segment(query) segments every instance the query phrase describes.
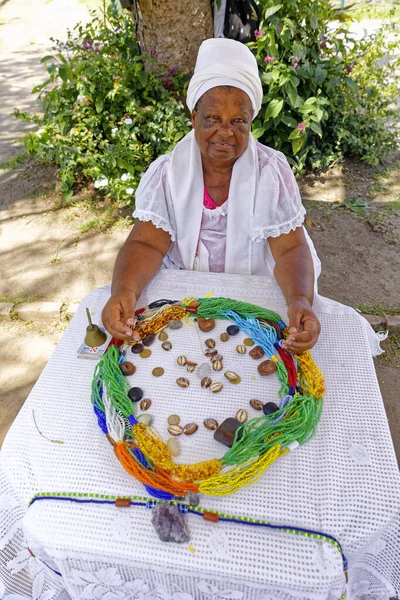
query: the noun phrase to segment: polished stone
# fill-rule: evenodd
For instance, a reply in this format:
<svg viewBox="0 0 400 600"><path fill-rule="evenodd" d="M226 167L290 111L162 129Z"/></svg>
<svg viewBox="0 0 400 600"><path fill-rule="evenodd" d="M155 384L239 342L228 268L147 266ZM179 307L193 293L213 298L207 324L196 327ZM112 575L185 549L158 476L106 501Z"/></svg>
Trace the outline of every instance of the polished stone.
<svg viewBox="0 0 400 600"><path fill-rule="evenodd" d="M208 362L206 363L202 363L198 368L196 373L199 378L202 379L205 377L209 376L209 375L211 372L211 367L209 363Z"/></svg>
<svg viewBox="0 0 400 600"><path fill-rule="evenodd" d="M137 354L139 354L144 348L143 344L142 343L138 343L134 345L133 345L131 349L132 353Z"/></svg>
<svg viewBox="0 0 400 600"><path fill-rule="evenodd" d="M226 332L231 336L238 334L238 333L240 330L238 326L236 325L230 325L226 328Z"/></svg>
<svg viewBox="0 0 400 600"><path fill-rule="evenodd" d="M208 332L215 328L215 321L213 318L207 319L203 319L205 318L198 317L197 320L198 326L200 330L204 332Z"/></svg>
<svg viewBox="0 0 400 600"><path fill-rule="evenodd" d="M168 334L164 331L162 331L158 336L158 340L159 340L163 342L167 340L168 340Z"/></svg>
<svg viewBox="0 0 400 600"><path fill-rule="evenodd" d="M187 519L184 514L181 513L177 505L164 504L160 503L155 506L152 510L152 524L160 540L166 542L186 543L190 540L190 536Z"/></svg>
<svg viewBox="0 0 400 600"><path fill-rule="evenodd" d="M237 430L242 424L235 418L230 417L225 420L218 428L214 433L214 439L229 447L232 447L234 440L235 434Z"/></svg>
<svg viewBox="0 0 400 600"><path fill-rule="evenodd" d="M254 345L255 342L254 342L252 338L245 338L243 342L246 346L250 347Z"/></svg>
<svg viewBox="0 0 400 600"><path fill-rule="evenodd" d="M277 368L275 363L271 360L266 360L264 361L258 365L258 371L261 376L266 376L272 374L276 371Z"/></svg>
<svg viewBox="0 0 400 600"><path fill-rule="evenodd" d="M137 402L141 400L143 396L143 391L141 388L137 387L133 387L128 391L128 395L130 399L134 402Z"/></svg>
<svg viewBox="0 0 400 600"><path fill-rule="evenodd" d="M153 376L158 377L162 376L164 373L164 369L161 367L155 367L152 371Z"/></svg>
<svg viewBox="0 0 400 600"><path fill-rule="evenodd" d="M173 319L169 321L168 326L170 329L175 330L180 329L183 325L182 321Z"/></svg>
<svg viewBox="0 0 400 600"><path fill-rule="evenodd" d="M150 427L153 421L153 416L147 413L143 413L145 414L141 414L137 417L137 421L146 425Z"/></svg>
<svg viewBox="0 0 400 600"><path fill-rule="evenodd" d="M125 376L129 376L135 373L136 369L135 365L128 361L125 361L120 363L120 369Z"/></svg>
<svg viewBox="0 0 400 600"><path fill-rule="evenodd" d="M149 333L149 334L145 336L142 340L143 345L147 347L153 344L155 340L156 337L155 334Z"/></svg>
<svg viewBox="0 0 400 600"><path fill-rule="evenodd" d="M230 336L229 335L227 332L223 332L220 336L220 340L223 342L227 342L228 341Z"/></svg>
<svg viewBox="0 0 400 600"><path fill-rule="evenodd" d="M173 414L169 416L167 420L169 425L178 425L180 422L180 418L178 415L174 414Z"/></svg>
<svg viewBox="0 0 400 600"><path fill-rule="evenodd" d="M271 414L279 410L279 408L276 404L272 402L267 402L269 403L264 404L263 409L264 414L267 415Z"/></svg>
<svg viewBox="0 0 400 600"><path fill-rule="evenodd" d="M167 441L167 445L171 455L175 457L179 456L180 454L180 447L177 439L175 438L169 438Z"/></svg>
<svg viewBox="0 0 400 600"><path fill-rule="evenodd" d="M256 360L261 358L263 357L265 353L263 349L260 346L256 345L250 352L249 350L249 355L254 359Z"/></svg>
<svg viewBox="0 0 400 600"><path fill-rule="evenodd" d="M149 358L151 356L152 352L149 348L144 348L139 354L141 358Z"/></svg>

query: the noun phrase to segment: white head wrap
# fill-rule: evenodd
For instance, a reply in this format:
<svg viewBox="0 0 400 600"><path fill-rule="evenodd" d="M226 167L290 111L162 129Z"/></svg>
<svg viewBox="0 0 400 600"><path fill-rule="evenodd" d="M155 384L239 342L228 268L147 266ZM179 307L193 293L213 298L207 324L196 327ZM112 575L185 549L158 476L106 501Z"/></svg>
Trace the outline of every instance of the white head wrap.
<svg viewBox="0 0 400 600"><path fill-rule="evenodd" d="M247 46L235 40L219 38L212 38L203 42L199 49L194 74L189 84L186 103L191 112L194 108L197 102L203 94L214 87L227 85L241 89L249 96L253 109L253 120L258 113L261 107L263 93L256 59Z"/></svg>

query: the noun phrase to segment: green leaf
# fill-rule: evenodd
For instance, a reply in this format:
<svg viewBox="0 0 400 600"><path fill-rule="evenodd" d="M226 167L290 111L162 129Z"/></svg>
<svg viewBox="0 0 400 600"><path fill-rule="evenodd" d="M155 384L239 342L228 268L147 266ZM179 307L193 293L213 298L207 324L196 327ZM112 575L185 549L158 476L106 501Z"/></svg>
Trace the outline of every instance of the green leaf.
<svg viewBox="0 0 400 600"><path fill-rule="evenodd" d="M66 66L60 66L58 70L60 76L63 81L66 82L68 81L68 70Z"/></svg>
<svg viewBox="0 0 400 600"><path fill-rule="evenodd" d="M101 113L104 107L104 105L103 100L99 99L98 98L95 102L95 106L96 110L97 113Z"/></svg>
<svg viewBox="0 0 400 600"><path fill-rule="evenodd" d="M271 16L277 12L279 11L282 6L282 4L277 4L267 9L264 14L264 19L266 20Z"/></svg>
<svg viewBox="0 0 400 600"><path fill-rule="evenodd" d="M264 133L265 131L266 130L262 127L253 127L252 132L252 134L255 140L259 139Z"/></svg>
<svg viewBox="0 0 400 600"><path fill-rule="evenodd" d="M297 127L297 120L292 117L288 115L283 115L281 119L282 122L286 125L293 128L293 127Z"/></svg>
<svg viewBox="0 0 400 600"><path fill-rule="evenodd" d="M311 16L310 24L312 29L316 30L318 27L318 18L316 14L314 12Z"/></svg>
<svg viewBox="0 0 400 600"><path fill-rule="evenodd" d="M288 97L292 106L295 107L296 103L297 93L296 89L293 83L292 82L288 82L285 86L286 91L288 95Z"/></svg>
<svg viewBox="0 0 400 600"><path fill-rule="evenodd" d="M264 119L265 120L269 119L270 117L274 118L278 116L282 109L284 102L283 98L279 100L277 99L273 99L269 104L265 112Z"/></svg>
<svg viewBox="0 0 400 600"><path fill-rule="evenodd" d="M310 97L305 101L303 106L309 106L315 104L317 99L314 97Z"/></svg>
<svg viewBox="0 0 400 600"><path fill-rule="evenodd" d="M315 70L315 82L318 84L320 84L326 79L328 74L327 70L324 69L319 65L318 64Z"/></svg>
<svg viewBox="0 0 400 600"><path fill-rule="evenodd" d="M47 60L54 59L54 56L50 55L47 55L41 59L40 62L41 63L43 63L47 61Z"/></svg>
<svg viewBox="0 0 400 600"><path fill-rule="evenodd" d="M299 152L302 147L306 136L302 136L304 137L297 139L292 142L292 146L293 154L295 155Z"/></svg>
<svg viewBox="0 0 400 600"><path fill-rule="evenodd" d="M31 93L33 94L36 93L40 91L50 83L51 83L51 79L48 79L43 83L33 88Z"/></svg>
<svg viewBox="0 0 400 600"><path fill-rule="evenodd" d="M322 131L320 127L317 123L313 122L310 122L309 126L311 130L318 134L321 138L322 136Z"/></svg>
<svg viewBox="0 0 400 600"><path fill-rule="evenodd" d="M144 71L140 71L138 74L138 78L142 86L145 87L148 80L148 73Z"/></svg>
<svg viewBox="0 0 400 600"><path fill-rule="evenodd" d="M327 85L327 91L330 91L335 87L339 85L340 85L340 78L335 76L329 80L329 81Z"/></svg>
<svg viewBox="0 0 400 600"><path fill-rule="evenodd" d="M358 92L358 87L356 82L352 79L351 78L346 76L344 79L348 86L355 91Z"/></svg>

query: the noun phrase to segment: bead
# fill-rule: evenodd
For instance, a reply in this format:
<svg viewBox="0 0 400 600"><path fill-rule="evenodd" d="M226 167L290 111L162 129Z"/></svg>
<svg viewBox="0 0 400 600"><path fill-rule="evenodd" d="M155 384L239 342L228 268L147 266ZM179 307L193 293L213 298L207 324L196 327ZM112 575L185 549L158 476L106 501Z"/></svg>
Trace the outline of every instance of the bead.
<svg viewBox="0 0 400 600"><path fill-rule="evenodd" d="M250 406L254 409L259 411L263 410L263 404L261 401L254 399L252 400L250 400Z"/></svg>
<svg viewBox="0 0 400 600"><path fill-rule="evenodd" d="M179 425L172 425L168 426L168 431L171 435L176 436L177 436L181 435L183 431L181 426Z"/></svg>
<svg viewBox="0 0 400 600"><path fill-rule="evenodd" d="M183 433L186 435L191 435L195 433L198 429L198 425L196 423L192 422L193 423L186 424L183 428Z"/></svg>
<svg viewBox="0 0 400 600"><path fill-rule="evenodd" d="M125 376L129 376L135 373L136 369L136 368L131 362L125 361L119 365L120 367L120 369Z"/></svg>
<svg viewBox="0 0 400 600"><path fill-rule="evenodd" d="M167 441L167 445L170 453L172 457L173 456L176 457L180 455L180 449L178 441L176 438L169 438Z"/></svg>
<svg viewBox="0 0 400 600"><path fill-rule="evenodd" d="M209 430L214 430L218 428L218 423L215 419L209 418L208 418L204 420L204 426Z"/></svg>
<svg viewBox="0 0 400 600"><path fill-rule="evenodd" d="M158 340L159 340L163 342L167 340L168 340L168 334L164 331L162 331L158 336Z"/></svg>
<svg viewBox="0 0 400 600"><path fill-rule="evenodd" d="M200 302L198 300L194 300L188 304L188 307L192 308L196 308L196 309L200 306Z"/></svg>
<svg viewBox="0 0 400 600"><path fill-rule="evenodd" d="M243 344L241 344L236 347L236 351L240 354L245 354L247 349L246 350L246 346Z"/></svg>
<svg viewBox="0 0 400 600"><path fill-rule="evenodd" d="M217 393L221 391L223 387L223 384L219 382L212 382L209 388L213 393Z"/></svg>
<svg viewBox="0 0 400 600"><path fill-rule="evenodd" d="M208 332L212 330L215 326L215 321L213 318L207 319L201 318L203 317L198 317L197 320L198 326L200 330L204 332Z"/></svg>
<svg viewBox="0 0 400 600"><path fill-rule="evenodd" d="M207 338L209 339L205 340L205 345L209 348L215 348L216 344L215 340L211 338Z"/></svg>
<svg viewBox="0 0 400 600"><path fill-rule="evenodd" d="M238 326L236 325L231 325L226 328L226 332L231 336L238 334L238 333L240 330Z"/></svg>
<svg viewBox="0 0 400 600"><path fill-rule="evenodd" d="M143 396L143 391L141 388L137 387L133 387L128 391L128 395L130 399L134 402L137 402L141 400Z"/></svg>
<svg viewBox="0 0 400 600"><path fill-rule="evenodd" d="M137 417L137 421L146 425L150 427L152 423L153 419L153 418L150 414L146 413L142 414L141 414Z"/></svg>
<svg viewBox="0 0 400 600"><path fill-rule="evenodd" d="M186 357L183 355L179 356L178 355L177 362L180 366L182 366L186 365L187 361Z"/></svg>
<svg viewBox="0 0 400 600"><path fill-rule="evenodd" d="M206 388L210 387L212 381L210 377L203 377L201 381L201 387Z"/></svg>
<svg viewBox="0 0 400 600"><path fill-rule="evenodd" d="M180 422L180 418L178 415L174 414L173 414L169 416L167 420L169 425L178 425Z"/></svg>
<svg viewBox="0 0 400 600"><path fill-rule="evenodd" d="M213 522L218 522L219 520L219 516L218 514L207 511L203 513L203 516L204 520L210 521Z"/></svg>
<svg viewBox="0 0 400 600"><path fill-rule="evenodd" d="M211 371L211 367L209 363L203 363L198 367L197 372L197 376L201 379L209 375Z"/></svg>
<svg viewBox="0 0 400 600"><path fill-rule="evenodd" d="M194 372L196 365L194 364L187 364L187 371L190 372Z"/></svg>
<svg viewBox="0 0 400 600"><path fill-rule="evenodd" d="M220 336L220 339L223 343L224 342L228 341L230 336L229 335L227 332L223 332Z"/></svg>
<svg viewBox="0 0 400 600"><path fill-rule="evenodd" d="M249 354L254 360L259 359L263 357L265 353L263 349L260 346L256 345L249 353Z"/></svg>
<svg viewBox="0 0 400 600"><path fill-rule="evenodd" d="M150 349L148 348L144 348L139 354L141 358L146 358L150 357L152 353Z"/></svg>
<svg viewBox="0 0 400 600"><path fill-rule="evenodd" d="M245 338L243 342L246 346L250 347L254 345L254 340L253 342L252 338Z"/></svg>
<svg viewBox="0 0 400 600"><path fill-rule="evenodd" d="M217 360L212 363L212 367L214 371L218 371L222 370L223 366L223 365L222 361L218 360Z"/></svg>
<svg viewBox="0 0 400 600"><path fill-rule="evenodd" d="M132 353L137 354L139 354L144 348L143 344L142 343L138 343L134 345L131 348Z"/></svg>
<svg viewBox="0 0 400 600"><path fill-rule="evenodd" d="M218 351L214 349L208 348L204 353L207 357L211 358L219 353L218 352Z"/></svg>
<svg viewBox="0 0 400 600"><path fill-rule="evenodd" d="M199 496L195 493L191 491L190 490L187 497L190 506L198 506L200 502L200 500Z"/></svg>
<svg viewBox="0 0 400 600"><path fill-rule="evenodd" d="M195 313L193 314L197 313L197 308L191 307L186 307L186 311L190 313Z"/></svg>
<svg viewBox="0 0 400 600"><path fill-rule="evenodd" d="M183 324L182 321L174 319L173 319L169 321L168 326L170 329L175 330L179 329L181 328Z"/></svg>
<svg viewBox="0 0 400 600"><path fill-rule="evenodd" d="M130 507L131 503L131 500L128 498L116 498L115 501L115 506L118 507Z"/></svg>
<svg viewBox="0 0 400 600"><path fill-rule="evenodd" d="M277 367L275 363L271 360L266 360L264 361L258 365L258 371L261 376L266 376L271 374L275 372Z"/></svg>
<svg viewBox="0 0 400 600"><path fill-rule="evenodd" d="M235 372L231 371L228 371L224 373L224 376L232 383L236 383L239 378L239 382L240 380L240 378Z"/></svg>
<svg viewBox="0 0 400 600"><path fill-rule="evenodd" d="M152 401L149 399L142 399L140 403L140 409L143 411L145 411L149 409L151 405Z"/></svg>
<svg viewBox="0 0 400 600"><path fill-rule="evenodd" d="M164 369L161 367L155 367L152 371L153 376L158 377L162 376L164 373Z"/></svg>
<svg viewBox="0 0 400 600"><path fill-rule="evenodd" d="M227 418L218 428L214 433L214 439L229 447L232 447L234 440L235 434L237 430L241 425L241 424L237 419L233 418Z"/></svg>
<svg viewBox="0 0 400 600"><path fill-rule="evenodd" d="M267 402L269 403L264 404L263 409L264 414L267 415L271 414L277 411L279 408L276 404L272 402Z"/></svg>
<svg viewBox="0 0 400 600"><path fill-rule="evenodd" d="M176 381L179 387L183 388L187 388L188 387L190 383L188 379L183 377L179 377Z"/></svg>
<svg viewBox="0 0 400 600"><path fill-rule="evenodd" d="M172 349L172 345L170 341L166 341L161 344L161 345L164 350L169 351Z"/></svg>
<svg viewBox="0 0 400 600"><path fill-rule="evenodd" d="M247 421L248 415L247 411L244 409L239 409L236 414L235 416L237 420L241 423L245 423Z"/></svg>
<svg viewBox="0 0 400 600"><path fill-rule="evenodd" d="M154 341L156 337L155 334L149 333L142 339L142 344L147 347L153 344Z"/></svg>

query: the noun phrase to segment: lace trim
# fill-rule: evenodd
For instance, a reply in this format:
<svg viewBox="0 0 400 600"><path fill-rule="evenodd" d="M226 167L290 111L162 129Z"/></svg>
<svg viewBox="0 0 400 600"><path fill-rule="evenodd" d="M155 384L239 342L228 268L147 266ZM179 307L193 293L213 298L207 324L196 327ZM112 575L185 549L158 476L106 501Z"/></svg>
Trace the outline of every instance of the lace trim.
<svg viewBox="0 0 400 600"><path fill-rule="evenodd" d="M170 224L164 219L158 215L154 213L137 209L136 209L132 215L132 217L144 222L152 222L156 228L160 228L170 234L172 243L176 241L176 234L171 228Z"/></svg>
<svg viewBox="0 0 400 600"><path fill-rule="evenodd" d="M304 221L305 210L303 207L302 209L295 218L285 223L272 227L257 228L253 230L252 239L253 242L261 242L271 237L278 237L283 234L286 234L296 229L302 225Z"/></svg>
<svg viewBox="0 0 400 600"><path fill-rule="evenodd" d="M204 206L203 207L203 214L208 217L211 218L216 218L220 216L226 216L228 211L228 200L221 204L223 205L218 206L214 209L209 209Z"/></svg>

